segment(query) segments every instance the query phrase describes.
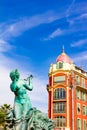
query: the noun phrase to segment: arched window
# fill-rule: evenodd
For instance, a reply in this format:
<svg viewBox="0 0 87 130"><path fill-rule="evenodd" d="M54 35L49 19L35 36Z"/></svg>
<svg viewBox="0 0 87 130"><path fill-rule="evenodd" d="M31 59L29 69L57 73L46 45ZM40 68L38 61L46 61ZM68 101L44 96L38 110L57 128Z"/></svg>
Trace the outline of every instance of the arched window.
<svg viewBox="0 0 87 130"><path fill-rule="evenodd" d="M54 121L55 127L65 127L66 125L66 118L63 116L58 116L54 118Z"/></svg>
<svg viewBox="0 0 87 130"><path fill-rule="evenodd" d="M66 97L66 93L64 89L65 88L57 88L59 89L55 89L54 94L54 100L56 100L65 99Z"/></svg>

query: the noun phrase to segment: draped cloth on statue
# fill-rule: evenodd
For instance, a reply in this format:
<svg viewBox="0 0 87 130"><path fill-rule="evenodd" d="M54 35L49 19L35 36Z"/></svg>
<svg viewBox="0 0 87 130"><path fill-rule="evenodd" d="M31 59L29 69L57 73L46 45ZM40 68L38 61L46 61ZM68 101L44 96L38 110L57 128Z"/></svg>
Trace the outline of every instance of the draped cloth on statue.
<svg viewBox="0 0 87 130"><path fill-rule="evenodd" d="M52 120L47 117L47 115L39 110L38 110L35 108L31 108L31 110L29 112L28 116L24 119L22 118L18 120L15 120L14 115L14 111L12 110L7 113L7 116L6 123L7 121L6 130L52 130L53 128L53 124Z"/></svg>

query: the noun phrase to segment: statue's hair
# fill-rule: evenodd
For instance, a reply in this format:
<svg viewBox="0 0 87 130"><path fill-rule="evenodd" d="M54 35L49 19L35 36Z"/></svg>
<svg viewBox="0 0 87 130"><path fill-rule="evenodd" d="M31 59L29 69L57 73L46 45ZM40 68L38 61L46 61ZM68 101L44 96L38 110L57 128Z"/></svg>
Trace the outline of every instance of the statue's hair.
<svg viewBox="0 0 87 130"><path fill-rule="evenodd" d="M16 68L14 71L13 69L10 73L10 78L13 79L16 77L20 77L20 74Z"/></svg>

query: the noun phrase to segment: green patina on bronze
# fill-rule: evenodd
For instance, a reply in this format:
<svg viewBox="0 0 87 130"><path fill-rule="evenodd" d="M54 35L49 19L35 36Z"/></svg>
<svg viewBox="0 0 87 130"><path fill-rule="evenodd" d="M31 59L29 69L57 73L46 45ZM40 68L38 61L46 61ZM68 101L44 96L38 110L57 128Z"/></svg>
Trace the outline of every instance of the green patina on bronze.
<svg viewBox="0 0 87 130"><path fill-rule="evenodd" d="M15 95L14 106L12 110L8 111L6 121L7 122L6 125L6 130L52 130L53 128L53 124L52 120L49 119L46 114L40 111L35 108L32 108L32 107L29 96L28 97L27 90L32 91L33 89L32 80L33 76L31 74L28 78L28 82L27 82L24 80L20 79L20 74L17 69L10 72L10 77L12 81L12 83L10 85L11 90L14 94Z"/></svg>

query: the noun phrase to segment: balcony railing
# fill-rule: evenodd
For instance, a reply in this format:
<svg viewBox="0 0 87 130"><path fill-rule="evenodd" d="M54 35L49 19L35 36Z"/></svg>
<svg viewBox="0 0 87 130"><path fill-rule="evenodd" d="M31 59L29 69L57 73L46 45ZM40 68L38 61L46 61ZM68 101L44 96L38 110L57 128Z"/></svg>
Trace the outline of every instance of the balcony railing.
<svg viewBox="0 0 87 130"><path fill-rule="evenodd" d="M87 84L83 84L79 82L76 82L76 86L86 89L87 89Z"/></svg>
<svg viewBox="0 0 87 130"><path fill-rule="evenodd" d="M65 128L61 127L62 128L56 128L53 130L70 130L70 128L66 128L65 126Z"/></svg>
<svg viewBox="0 0 87 130"><path fill-rule="evenodd" d="M55 109L53 110L55 114L58 113L66 113L66 110L57 110Z"/></svg>
<svg viewBox="0 0 87 130"><path fill-rule="evenodd" d="M57 97L56 95L56 98L54 94L54 100L65 100L66 98L66 96L62 97L64 96Z"/></svg>

